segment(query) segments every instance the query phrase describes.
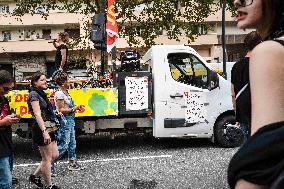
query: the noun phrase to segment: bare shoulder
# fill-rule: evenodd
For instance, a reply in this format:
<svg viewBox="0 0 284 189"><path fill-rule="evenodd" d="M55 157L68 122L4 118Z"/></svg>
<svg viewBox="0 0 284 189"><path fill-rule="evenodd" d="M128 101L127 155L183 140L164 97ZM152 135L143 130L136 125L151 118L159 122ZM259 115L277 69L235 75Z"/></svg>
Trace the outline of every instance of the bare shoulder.
<svg viewBox="0 0 284 189"><path fill-rule="evenodd" d="M271 67L271 65L275 65L279 64L283 66L284 66L284 47L280 43L273 41L266 41L260 44L253 50L251 58L252 66L263 67L261 66L267 67Z"/></svg>
<svg viewBox="0 0 284 189"><path fill-rule="evenodd" d="M255 48L252 53L252 56L267 57L271 57L276 55L280 57L282 56L283 58L284 54L284 47L280 43L273 41L267 41L263 42L256 47Z"/></svg>
<svg viewBox="0 0 284 189"><path fill-rule="evenodd" d="M270 123L273 123L284 120L284 98L283 100L284 90L283 86L284 84L284 80L280 78L282 78L284 74L284 47L280 43L273 41L267 41L260 44L253 50L252 55L250 61L250 77L252 104L252 133L254 133L261 127Z"/></svg>

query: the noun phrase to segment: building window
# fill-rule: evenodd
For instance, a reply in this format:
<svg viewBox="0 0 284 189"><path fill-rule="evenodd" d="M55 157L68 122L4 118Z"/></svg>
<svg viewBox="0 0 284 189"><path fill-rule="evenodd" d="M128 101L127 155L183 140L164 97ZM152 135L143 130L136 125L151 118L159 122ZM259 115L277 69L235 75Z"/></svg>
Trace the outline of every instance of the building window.
<svg viewBox="0 0 284 189"><path fill-rule="evenodd" d="M199 26L198 30L200 35L207 35L208 33L208 29L204 26Z"/></svg>
<svg viewBox="0 0 284 189"><path fill-rule="evenodd" d="M244 39L246 35L244 34L240 34L242 35L236 35L235 38L235 43L243 43Z"/></svg>
<svg viewBox="0 0 284 189"><path fill-rule="evenodd" d="M9 13L9 6L7 5L0 5L0 13Z"/></svg>
<svg viewBox="0 0 284 189"><path fill-rule="evenodd" d="M157 31L157 35L163 35L163 28L159 27L161 28Z"/></svg>
<svg viewBox="0 0 284 189"><path fill-rule="evenodd" d="M172 8L173 8L177 11L179 11L180 10L182 6L180 2L178 1L174 2L173 3Z"/></svg>
<svg viewBox="0 0 284 189"><path fill-rule="evenodd" d="M51 29L43 29L42 32L43 33L42 38L45 39L50 40L51 38Z"/></svg>
<svg viewBox="0 0 284 189"><path fill-rule="evenodd" d="M146 32L145 29L138 26L137 26L135 30L137 36L142 36L144 32L145 33Z"/></svg>
<svg viewBox="0 0 284 189"><path fill-rule="evenodd" d="M35 12L39 14L46 13L47 12L47 8L44 6L40 6L36 8L35 11Z"/></svg>
<svg viewBox="0 0 284 189"><path fill-rule="evenodd" d="M31 29L23 29L21 30L22 29L18 30L19 34L19 39L22 40L29 40L37 38L35 36L35 30Z"/></svg>
<svg viewBox="0 0 284 189"><path fill-rule="evenodd" d="M141 36L141 29L138 25L136 28L136 32L137 36Z"/></svg>
<svg viewBox="0 0 284 189"><path fill-rule="evenodd" d="M171 36L172 35L174 35L175 31L175 25L172 25L171 29L168 31L167 30L167 34Z"/></svg>
<svg viewBox="0 0 284 189"><path fill-rule="evenodd" d="M70 38L71 38L75 39L80 37L80 29L65 29L64 31L68 33Z"/></svg>
<svg viewBox="0 0 284 189"><path fill-rule="evenodd" d="M239 34L237 35L226 35L225 38L227 44L230 44L243 43L243 41L245 37L246 34ZM218 43L221 44L222 42L222 35L218 35L217 37L218 39Z"/></svg>
<svg viewBox="0 0 284 189"><path fill-rule="evenodd" d="M231 62L235 62L239 60L240 58L240 54L238 53L231 53L233 54L229 54L228 57L228 61Z"/></svg>
<svg viewBox="0 0 284 189"><path fill-rule="evenodd" d="M11 40L11 32L9 31L2 31L3 41L7 41Z"/></svg>

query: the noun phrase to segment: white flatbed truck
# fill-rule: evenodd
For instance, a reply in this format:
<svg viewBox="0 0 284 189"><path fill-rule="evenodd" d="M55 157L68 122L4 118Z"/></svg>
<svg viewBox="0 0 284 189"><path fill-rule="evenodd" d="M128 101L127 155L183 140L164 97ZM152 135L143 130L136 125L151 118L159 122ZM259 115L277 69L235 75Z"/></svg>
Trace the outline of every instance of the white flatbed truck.
<svg viewBox="0 0 284 189"><path fill-rule="evenodd" d="M114 132L118 132L135 131L135 130L152 132L153 137L160 138L178 137L197 138L208 138L224 147L231 147L239 145L238 140L233 140L227 136L227 128L232 127L235 123L230 90L230 82L225 79L214 72L206 61L193 49L184 45L155 45L143 57L144 62L148 65L148 70L135 72L121 72L116 73L116 77L117 87L109 89L70 89L70 94L74 99L76 104L84 104L85 107L83 111L76 113L76 129L78 134L90 134L103 131ZM31 137L31 119L29 111L26 111L20 123L13 127L15 132L22 137ZM21 94L27 97L27 91L12 91L10 94L10 105L18 114L21 109L17 103L17 95ZM54 92L50 91L50 97L52 98ZM24 100L20 106L26 106Z"/></svg>

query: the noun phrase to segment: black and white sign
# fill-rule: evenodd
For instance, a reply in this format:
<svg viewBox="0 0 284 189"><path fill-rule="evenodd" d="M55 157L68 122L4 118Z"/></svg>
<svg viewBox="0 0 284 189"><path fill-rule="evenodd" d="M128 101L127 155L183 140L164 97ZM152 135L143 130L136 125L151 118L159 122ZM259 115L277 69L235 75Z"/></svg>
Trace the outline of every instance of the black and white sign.
<svg viewBox="0 0 284 189"><path fill-rule="evenodd" d="M127 77L125 78L126 94L126 109L127 111L134 110L143 110L148 109L148 77Z"/></svg>
<svg viewBox="0 0 284 189"><path fill-rule="evenodd" d="M186 106L187 108L185 114L186 114L185 117L187 123L201 123L206 121L206 109L204 104L206 103L206 98L203 92L190 92L187 97L186 100Z"/></svg>

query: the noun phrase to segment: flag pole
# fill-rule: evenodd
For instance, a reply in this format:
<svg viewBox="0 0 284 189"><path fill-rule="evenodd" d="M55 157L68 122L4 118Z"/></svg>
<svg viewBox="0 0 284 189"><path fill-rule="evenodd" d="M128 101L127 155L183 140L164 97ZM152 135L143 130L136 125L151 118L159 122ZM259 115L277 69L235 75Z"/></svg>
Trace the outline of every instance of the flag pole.
<svg viewBox="0 0 284 189"><path fill-rule="evenodd" d="M102 49L101 52L101 76L104 76L105 68L103 67L105 67L104 63L105 65L105 50ZM103 46L103 44L100 45Z"/></svg>
<svg viewBox="0 0 284 189"><path fill-rule="evenodd" d="M111 51L112 56L112 60L113 72L117 71L116 70L116 47L115 45L112 49L112 53Z"/></svg>
<svg viewBox="0 0 284 189"><path fill-rule="evenodd" d="M116 74L116 47L115 45L112 49L111 54L112 52L112 61L111 59L112 63L113 70L112 72L113 86L113 87L117 87L117 81L116 77L117 79Z"/></svg>
<svg viewBox="0 0 284 189"><path fill-rule="evenodd" d="M106 29L107 33L107 52L111 54L111 61L112 65L113 77L115 77L115 73L117 69L116 66L116 40L118 37L118 30L116 18L115 11L114 3L115 5L115 0L108 0L107 19Z"/></svg>
<svg viewBox="0 0 284 189"><path fill-rule="evenodd" d="M226 44L226 39L225 41L226 33L225 26L226 26L225 22L226 20L225 13L226 15L226 4L225 0L222 4L222 43L223 59L223 70L224 78L227 79L226 61L227 57Z"/></svg>

